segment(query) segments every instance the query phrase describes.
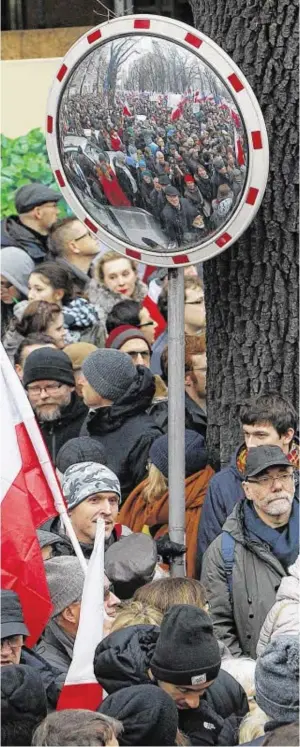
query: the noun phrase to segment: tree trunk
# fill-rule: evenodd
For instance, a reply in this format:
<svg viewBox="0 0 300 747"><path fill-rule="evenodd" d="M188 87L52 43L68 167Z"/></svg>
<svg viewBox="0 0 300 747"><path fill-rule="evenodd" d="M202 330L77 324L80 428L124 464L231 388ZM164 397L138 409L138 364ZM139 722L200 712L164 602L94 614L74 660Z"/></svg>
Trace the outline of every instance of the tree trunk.
<svg viewBox="0 0 300 747"><path fill-rule="evenodd" d="M240 439L238 415L240 406L249 396L275 391L289 398L297 406L298 279L297 266L298 251L297 224L298 131L297 117L298 73L297 4L294 0L191 0L196 28L209 36L225 50L240 67L256 94L264 116L268 133L270 150L270 172L264 200L255 221L239 241L231 248L204 264L204 277L207 320L208 370L207 396L208 404L208 443L211 460L216 464L219 460L224 466Z"/></svg>

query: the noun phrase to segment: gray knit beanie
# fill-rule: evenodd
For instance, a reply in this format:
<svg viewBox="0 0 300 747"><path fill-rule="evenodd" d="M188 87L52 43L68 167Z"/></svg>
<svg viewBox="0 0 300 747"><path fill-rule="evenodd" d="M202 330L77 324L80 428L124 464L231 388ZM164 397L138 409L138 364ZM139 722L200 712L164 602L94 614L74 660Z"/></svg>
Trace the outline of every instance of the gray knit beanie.
<svg viewBox="0 0 300 747"><path fill-rule="evenodd" d="M24 296L28 297L28 278L35 268L34 262L24 250L14 246L10 246L8 247L4 247L1 251L1 273L5 279L20 291Z"/></svg>
<svg viewBox="0 0 300 747"><path fill-rule="evenodd" d="M268 644L261 656L257 660L255 672L256 701L261 709L272 719L284 723L290 723L299 719L299 636L279 636Z"/></svg>
<svg viewBox="0 0 300 747"><path fill-rule="evenodd" d="M53 618L57 616L73 602L80 601L82 596L85 576L77 557L71 556L59 556L45 561L45 571L51 599L54 607L51 617Z"/></svg>
<svg viewBox="0 0 300 747"><path fill-rule="evenodd" d="M112 349L98 349L87 357L82 366L82 371L88 382L98 394L105 398L115 401L125 394L137 375L136 369L129 355L118 350Z"/></svg>

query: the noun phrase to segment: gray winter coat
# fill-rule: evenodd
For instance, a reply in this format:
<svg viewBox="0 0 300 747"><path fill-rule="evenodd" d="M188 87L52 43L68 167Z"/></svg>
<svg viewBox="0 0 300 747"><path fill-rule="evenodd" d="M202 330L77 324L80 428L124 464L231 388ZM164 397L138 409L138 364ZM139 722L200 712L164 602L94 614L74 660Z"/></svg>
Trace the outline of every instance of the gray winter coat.
<svg viewBox="0 0 300 747"><path fill-rule="evenodd" d="M95 267L95 278L92 279L87 290L87 295L89 300L95 307L97 311L99 319L105 325L107 316L115 305L119 302L124 300L128 297L110 290L97 278L97 267ZM134 295L131 300L142 302L148 291L147 285L142 282L138 277L136 282Z"/></svg>
<svg viewBox="0 0 300 747"><path fill-rule="evenodd" d="M58 688L62 688L66 678L67 673L71 663L73 655L73 649L75 641L66 633L61 629L54 619L51 619L44 631L41 639L36 647L36 651L47 663L60 672L59 676L56 679L56 684Z"/></svg>
<svg viewBox="0 0 300 747"><path fill-rule="evenodd" d="M224 563L221 550L221 535L216 538L204 553L201 581L206 588L210 607L210 614L214 625L215 635L227 645L232 655L237 656L249 656L256 659L256 648L263 623L276 598L276 594L282 578L286 575L284 568L270 550L268 546L245 538L243 524L243 508L245 501L241 501L234 508L223 527L235 539L235 547L232 577L232 604L225 574Z"/></svg>
<svg viewBox="0 0 300 747"><path fill-rule="evenodd" d="M276 602L270 610L262 627L257 647L257 655L261 656L267 645L275 638L282 635L288 636L299 635L300 631L299 605L300 599L300 555L296 561L288 570L290 575L284 577L276 594Z"/></svg>

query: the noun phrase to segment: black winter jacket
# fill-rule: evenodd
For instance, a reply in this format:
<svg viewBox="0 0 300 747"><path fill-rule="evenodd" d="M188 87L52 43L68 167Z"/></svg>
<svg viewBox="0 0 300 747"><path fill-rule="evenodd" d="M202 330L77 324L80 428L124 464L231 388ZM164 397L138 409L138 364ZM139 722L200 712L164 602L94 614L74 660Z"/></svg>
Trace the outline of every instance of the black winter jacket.
<svg viewBox="0 0 300 747"><path fill-rule="evenodd" d="M1 221L1 248L9 246L14 246L18 247L26 252L36 264L41 262L47 257L47 243L44 236L39 236L38 232L32 231L21 223L17 215L13 215L6 218Z"/></svg>
<svg viewBox="0 0 300 747"><path fill-rule="evenodd" d="M71 401L69 405L64 409L59 420L48 422L39 422L40 429L54 465L56 461L56 457L60 449L68 440L79 436L83 423L87 415L87 407L74 391L72 392Z"/></svg>
<svg viewBox="0 0 300 747"><path fill-rule="evenodd" d="M154 377L148 369L142 366L136 366L137 375L125 395L108 407L98 409L89 414L82 428L81 435L89 435L93 438L98 438L105 448L109 466L117 475L120 481L123 501L136 486L145 478L149 451L151 444L162 432L146 412L151 403L155 389Z"/></svg>
<svg viewBox="0 0 300 747"><path fill-rule="evenodd" d="M148 673L159 633L159 627L148 625L138 625L129 627L111 634L102 640L96 649L94 660L94 670L96 678L109 695L124 687L147 684L151 682ZM246 696L240 684L224 671L220 670L218 677L202 698L199 708L194 711L179 711L179 726L195 745L233 745L238 743L238 731L239 723L248 710L248 704ZM208 721L209 727L204 726Z"/></svg>
<svg viewBox="0 0 300 747"><path fill-rule="evenodd" d="M205 412L191 399L187 393L185 395L185 429L193 430L206 438L207 422L207 418ZM159 399L153 402L148 410L149 416L150 414L158 427L166 434L168 431L168 398L163 399Z"/></svg>
<svg viewBox="0 0 300 747"><path fill-rule="evenodd" d="M38 671L42 679L46 694L48 711L55 710L60 691L59 687L57 684L57 678L59 674L59 670L47 662L38 652L38 645L33 649L29 649L24 646L22 649L20 663L34 668Z"/></svg>

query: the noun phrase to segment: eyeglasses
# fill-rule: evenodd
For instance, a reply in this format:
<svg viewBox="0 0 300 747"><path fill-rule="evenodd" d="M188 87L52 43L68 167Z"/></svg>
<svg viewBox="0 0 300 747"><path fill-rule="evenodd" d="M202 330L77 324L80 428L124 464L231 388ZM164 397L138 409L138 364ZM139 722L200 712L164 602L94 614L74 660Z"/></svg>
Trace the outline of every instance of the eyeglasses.
<svg viewBox="0 0 300 747"><path fill-rule="evenodd" d="M199 305L203 303L204 302L204 298L194 301L190 302L186 301L185 304L186 305Z"/></svg>
<svg viewBox="0 0 300 747"><path fill-rule="evenodd" d="M281 474L274 476L268 475L255 479L247 479L247 483L254 484L267 487L268 486L273 487L275 481L279 481L285 485L294 477L294 473L284 473L286 474Z"/></svg>
<svg viewBox="0 0 300 747"><path fill-rule="evenodd" d="M31 386L33 387L28 386L27 390L34 396L39 396L43 391L48 395L57 393L62 387L64 385L61 383L54 383L44 386L45 387L39 386Z"/></svg>
<svg viewBox="0 0 300 747"><path fill-rule="evenodd" d="M74 241L78 241L81 240L87 236L91 235L90 234L88 230L87 232L82 235L79 237L74 239Z"/></svg>
<svg viewBox="0 0 300 747"><path fill-rule="evenodd" d="M23 637L20 633L19 635L9 636L1 639L1 648L5 646L6 643L12 650L15 650L21 646L22 646L23 641Z"/></svg>
<svg viewBox="0 0 300 747"><path fill-rule="evenodd" d="M150 356L150 352L148 350L146 351L128 351L128 353L132 359L136 359L139 355L141 356L143 360L149 360Z"/></svg>
<svg viewBox="0 0 300 747"><path fill-rule="evenodd" d="M0 285L2 290L9 289L11 286L12 288L12 283L11 283L8 281L4 282L6 281L1 281Z"/></svg>
<svg viewBox="0 0 300 747"><path fill-rule="evenodd" d="M195 366L192 370L193 372L198 371L203 372L201 373L206 373L207 371L207 367L201 368L195 368Z"/></svg>
<svg viewBox="0 0 300 747"><path fill-rule="evenodd" d="M154 324L155 323L152 320L145 323L140 323L138 326L140 327L138 328L143 327L153 326Z"/></svg>
<svg viewBox="0 0 300 747"><path fill-rule="evenodd" d="M104 600L106 601L111 593L113 594L114 592L114 585L112 584L108 585L110 586L104 587Z"/></svg>

